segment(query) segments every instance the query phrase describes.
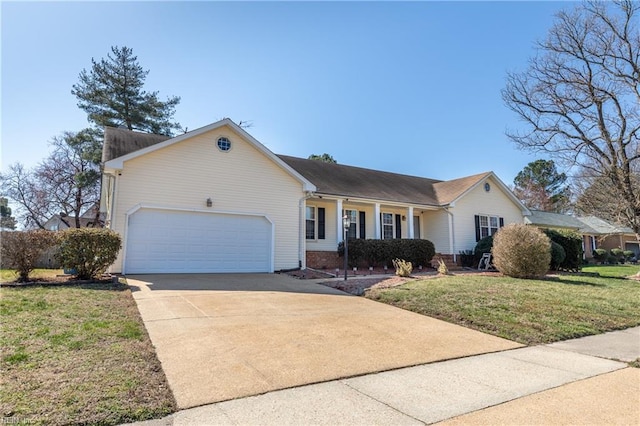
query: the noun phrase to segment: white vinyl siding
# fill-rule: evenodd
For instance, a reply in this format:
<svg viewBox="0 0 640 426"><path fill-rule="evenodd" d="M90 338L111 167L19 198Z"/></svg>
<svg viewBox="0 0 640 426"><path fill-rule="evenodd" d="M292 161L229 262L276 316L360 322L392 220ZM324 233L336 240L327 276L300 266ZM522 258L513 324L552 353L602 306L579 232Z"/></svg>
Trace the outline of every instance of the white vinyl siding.
<svg viewBox="0 0 640 426"><path fill-rule="evenodd" d="M442 210L435 210L433 211L426 211L422 214L424 234L422 238L433 242L437 253L449 254L449 229L448 214ZM470 232L474 232L472 228Z"/></svg>
<svg viewBox="0 0 640 426"><path fill-rule="evenodd" d="M463 250L470 250L474 249L476 244L475 223L475 216L479 215L501 217L504 219L504 225L511 223L524 223L524 217L520 207L509 198L508 195L501 190L499 183L490 178L488 181L491 187L489 192L484 191L484 183L478 185L463 197L456 202L454 207L449 209L454 215L454 226L455 246L452 252L446 251L441 253L456 254Z"/></svg>
<svg viewBox="0 0 640 426"><path fill-rule="evenodd" d="M302 184L252 145L244 140L230 128L225 126L180 142L125 162L121 175L117 176L112 228L125 237L127 212L139 205L147 205L170 208L201 210L213 212L241 213L266 216L274 225L274 270L298 267L300 236L300 200L304 195ZM217 140L221 137L228 137L234 147L225 153L217 149ZM112 272L121 272L122 264L122 252L112 268ZM206 198L212 198L213 207L206 207Z"/></svg>

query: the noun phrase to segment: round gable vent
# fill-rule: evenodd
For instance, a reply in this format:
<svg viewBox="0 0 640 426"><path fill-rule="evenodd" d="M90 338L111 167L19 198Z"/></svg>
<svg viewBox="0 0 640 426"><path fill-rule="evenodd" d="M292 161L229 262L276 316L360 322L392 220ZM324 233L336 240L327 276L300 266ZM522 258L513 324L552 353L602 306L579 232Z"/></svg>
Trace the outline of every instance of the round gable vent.
<svg viewBox="0 0 640 426"><path fill-rule="evenodd" d="M229 139L225 137L220 137L217 141L217 145L220 150L224 152L230 151L231 147L231 143Z"/></svg>

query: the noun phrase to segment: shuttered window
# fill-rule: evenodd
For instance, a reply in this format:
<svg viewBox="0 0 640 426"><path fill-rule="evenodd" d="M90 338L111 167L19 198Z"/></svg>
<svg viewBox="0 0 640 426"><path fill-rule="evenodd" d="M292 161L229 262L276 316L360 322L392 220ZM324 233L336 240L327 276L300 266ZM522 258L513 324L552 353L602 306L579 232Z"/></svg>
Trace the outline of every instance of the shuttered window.
<svg viewBox="0 0 640 426"><path fill-rule="evenodd" d="M504 218L496 216L484 215L475 215L476 238L476 242L483 238L493 235L502 227L504 226Z"/></svg>

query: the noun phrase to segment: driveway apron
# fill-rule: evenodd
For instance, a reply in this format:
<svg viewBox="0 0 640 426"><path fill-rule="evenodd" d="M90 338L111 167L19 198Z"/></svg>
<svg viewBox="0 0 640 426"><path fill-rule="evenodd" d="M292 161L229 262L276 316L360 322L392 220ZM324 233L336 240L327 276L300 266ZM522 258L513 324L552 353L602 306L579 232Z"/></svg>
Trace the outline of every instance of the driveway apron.
<svg viewBox="0 0 640 426"><path fill-rule="evenodd" d="M276 274L191 274L187 275L143 275L126 277L141 315L178 404L181 409L304 385L450 359L520 347L517 343L362 298L352 296L324 286Z"/></svg>

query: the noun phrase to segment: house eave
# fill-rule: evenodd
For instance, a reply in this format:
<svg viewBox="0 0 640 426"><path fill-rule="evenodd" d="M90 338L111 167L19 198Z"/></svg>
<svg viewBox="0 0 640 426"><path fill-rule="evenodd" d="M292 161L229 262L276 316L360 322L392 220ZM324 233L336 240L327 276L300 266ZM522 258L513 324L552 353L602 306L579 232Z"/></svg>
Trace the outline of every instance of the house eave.
<svg viewBox="0 0 640 426"><path fill-rule="evenodd" d="M416 203L393 200L378 199L342 194L333 194L318 192L314 192L313 195L316 198L320 198L326 200L339 200L352 202L356 203L375 204L398 207L412 207L427 210L439 210L442 206L437 205Z"/></svg>

